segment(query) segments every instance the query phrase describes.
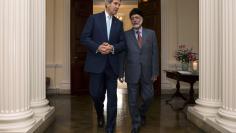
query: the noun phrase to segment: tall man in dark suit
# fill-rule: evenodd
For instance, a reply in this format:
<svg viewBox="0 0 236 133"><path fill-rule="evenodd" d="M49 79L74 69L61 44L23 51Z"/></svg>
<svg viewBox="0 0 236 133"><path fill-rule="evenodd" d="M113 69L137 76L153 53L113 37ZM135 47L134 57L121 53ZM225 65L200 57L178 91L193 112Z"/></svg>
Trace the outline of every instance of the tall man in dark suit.
<svg viewBox="0 0 236 133"><path fill-rule="evenodd" d="M149 29L143 28L142 25L143 19L143 15L140 9L134 8L130 13L130 17L133 28L125 32L125 34L127 49L124 53L121 59L123 65L121 65L119 78L122 83L123 81L124 71L125 73L125 79L127 83L128 87L128 98L130 114L132 119L132 128L131 133L138 133L140 126L145 124L145 119L146 119L145 115L152 100L154 95L153 83L157 78L159 69L158 62L158 56L157 51L158 51L156 35L154 31ZM138 98L139 88L141 88L141 94L143 101L139 108L137 102Z"/></svg>
<svg viewBox="0 0 236 133"><path fill-rule="evenodd" d="M104 124L104 104L103 104L105 97L105 93L107 90L107 118L106 133L113 133L115 127L117 112L117 82L119 66L119 62L118 57L119 53L125 49L124 33L123 28L123 23L113 16L118 12L121 2L121 0L105 0L105 11L91 16L88 19L83 31L81 35L81 43L85 45L88 49L87 57L85 65L85 71L89 72L90 76L90 92L92 99L93 99L97 114L98 126L103 128Z"/></svg>

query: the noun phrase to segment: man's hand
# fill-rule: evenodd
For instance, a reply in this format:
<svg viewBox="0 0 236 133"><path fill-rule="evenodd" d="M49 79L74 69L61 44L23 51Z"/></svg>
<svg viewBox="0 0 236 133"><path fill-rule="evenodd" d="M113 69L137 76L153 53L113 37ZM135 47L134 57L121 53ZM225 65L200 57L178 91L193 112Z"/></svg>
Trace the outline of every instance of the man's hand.
<svg viewBox="0 0 236 133"><path fill-rule="evenodd" d="M110 43L105 42L103 43L98 47L98 51L102 54L104 55L108 54L112 52L112 47L113 49L112 45L108 44Z"/></svg>
<svg viewBox="0 0 236 133"><path fill-rule="evenodd" d="M119 77L118 80L122 83L123 83L125 79L124 79L123 75L122 77Z"/></svg>

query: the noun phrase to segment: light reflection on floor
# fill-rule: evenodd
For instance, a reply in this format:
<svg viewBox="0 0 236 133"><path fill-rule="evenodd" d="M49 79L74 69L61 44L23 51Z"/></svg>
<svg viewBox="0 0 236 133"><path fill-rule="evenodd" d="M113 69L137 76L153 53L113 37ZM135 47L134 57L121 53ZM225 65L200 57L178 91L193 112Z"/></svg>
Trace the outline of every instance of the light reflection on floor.
<svg viewBox="0 0 236 133"><path fill-rule="evenodd" d="M124 102L125 101L124 98L124 94L127 94L127 89L117 89L117 96L118 100L117 103L117 108L120 109L123 107L124 107L123 101ZM106 112L107 108L107 93L106 96L104 103L104 109Z"/></svg>

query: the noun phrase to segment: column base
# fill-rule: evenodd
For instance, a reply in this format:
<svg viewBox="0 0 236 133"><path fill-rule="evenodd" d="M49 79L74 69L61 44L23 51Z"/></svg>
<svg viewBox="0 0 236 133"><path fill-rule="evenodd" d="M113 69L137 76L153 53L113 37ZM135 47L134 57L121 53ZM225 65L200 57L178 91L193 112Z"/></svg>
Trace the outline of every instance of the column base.
<svg viewBox="0 0 236 133"><path fill-rule="evenodd" d="M236 112L230 111L225 110L221 108L220 110L219 108L218 114L215 120L213 121L212 119L213 123L213 124L217 124L220 128L223 131L227 133L233 133L231 132L235 133L236 131Z"/></svg>
<svg viewBox="0 0 236 133"><path fill-rule="evenodd" d="M35 114L35 116L40 116L38 117L44 116L49 113L47 112L51 110L49 109L52 108L48 105L49 103L50 102L46 99L44 99L42 100L37 102L33 102L31 103L31 107Z"/></svg>
<svg viewBox="0 0 236 133"><path fill-rule="evenodd" d="M9 128L2 131L0 128L0 132L3 133L3 132L6 133L34 133L37 128L43 123L43 120L41 119L34 119L34 121L33 125L29 126L30 127L19 128L15 128L15 129L11 127L7 127Z"/></svg>
<svg viewBox="0 0 236 133"><path fill-rule="evenodd" d="M28 111L18 113L6 114L0 114L0 132L27 132L31 131L31 128L35 125L37 121L34 119L33 118L33 114L34 114L32 110L28 110Z"/></svg>
<svg viewBox="0 0 236 133"><path fill-rule="evenodd" d="M40 117L35 116L36 119L41 119L42 121L42 123L36 128L38 129L35 129L34 133L43 133L50 125L51 124L54 122L55 118L55 109L54 107L50 107L49 111L44 115Z"/></svg>
<svg viewBox="0 0 236 133"><path fill-rule="evenodd" d="M217 122L218 120L217 119L219 118L214 118L216 117L212 118L208 118L207 121L207 122L211 127L216 128L214 129L221 133L235 133L236 131L236 129L225 127L227 126L222 125Z"/></svg>
<svg viewBox="0 0 236 133"><path fill-rule="evenodd" d="M222 117L221 115L218 115L214 117L210 116L206 117L205 115L205 117L194 109L194 107L188 107L187 118L197 126L206 132L222 133L236 133L236 119L234 122L231 117L231 119L226 119L226 117ZM218 111L221 112L223 111ZM232 115L232 112L231 113Z"/></svg>
<svg viewBox="0 0 236 133"><path fill-rule="evenodd" d="M207 116L204 116L195 110L194 107L188 107L187 115L187 119L189 120L193 123L198 127L206 132L217 133L222 133L214 127L209 124L208 120L209 119L205 117ZM208 117L211 118L215 118L213 117Z"/></svg>
<svg viewBox="0 0 236 133"><path fill-rule="evenodd" d="M204 120L206 120L206 118L211 117L213 117L217 115L218 111L218 110L221 106L222 103L220 102L212 102L206 101L199 99L196 100L197 105L193 107L189 108L189 112L190 111L200 118Z"/></svg>
<svg viewBox="0 0 236 133"><path fill-rule="evenodd" d="M35 116L30 119L26 121L27 120L22 120L18 122L13 122L9 124L9 122L5 124L0 124L0 132L3 133L3 132L6 133L43 133L54 120L55 118L55 108L51 106L47 113L40 117L39 116Z"/></svg>

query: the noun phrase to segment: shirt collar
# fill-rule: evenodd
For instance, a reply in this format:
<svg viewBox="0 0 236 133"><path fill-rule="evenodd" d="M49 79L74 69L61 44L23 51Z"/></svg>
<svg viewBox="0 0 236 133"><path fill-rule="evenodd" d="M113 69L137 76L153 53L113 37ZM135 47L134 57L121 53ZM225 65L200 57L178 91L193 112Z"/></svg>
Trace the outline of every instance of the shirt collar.
<svg viewBox="0 0 236 133"><path fill-rule="evenodd" d="M138 30L141 35L142 35L143 28L141 27L137 30L138 29L134 29L135 33L136 33Z"/></svg>
<svg viewBox="0 0 236 133"><path fill-rule="evenodd" d="M110 16L106 10L105 11L105 15L107 19L109 15L110 18L111 17L113 16Z"/></svg>

